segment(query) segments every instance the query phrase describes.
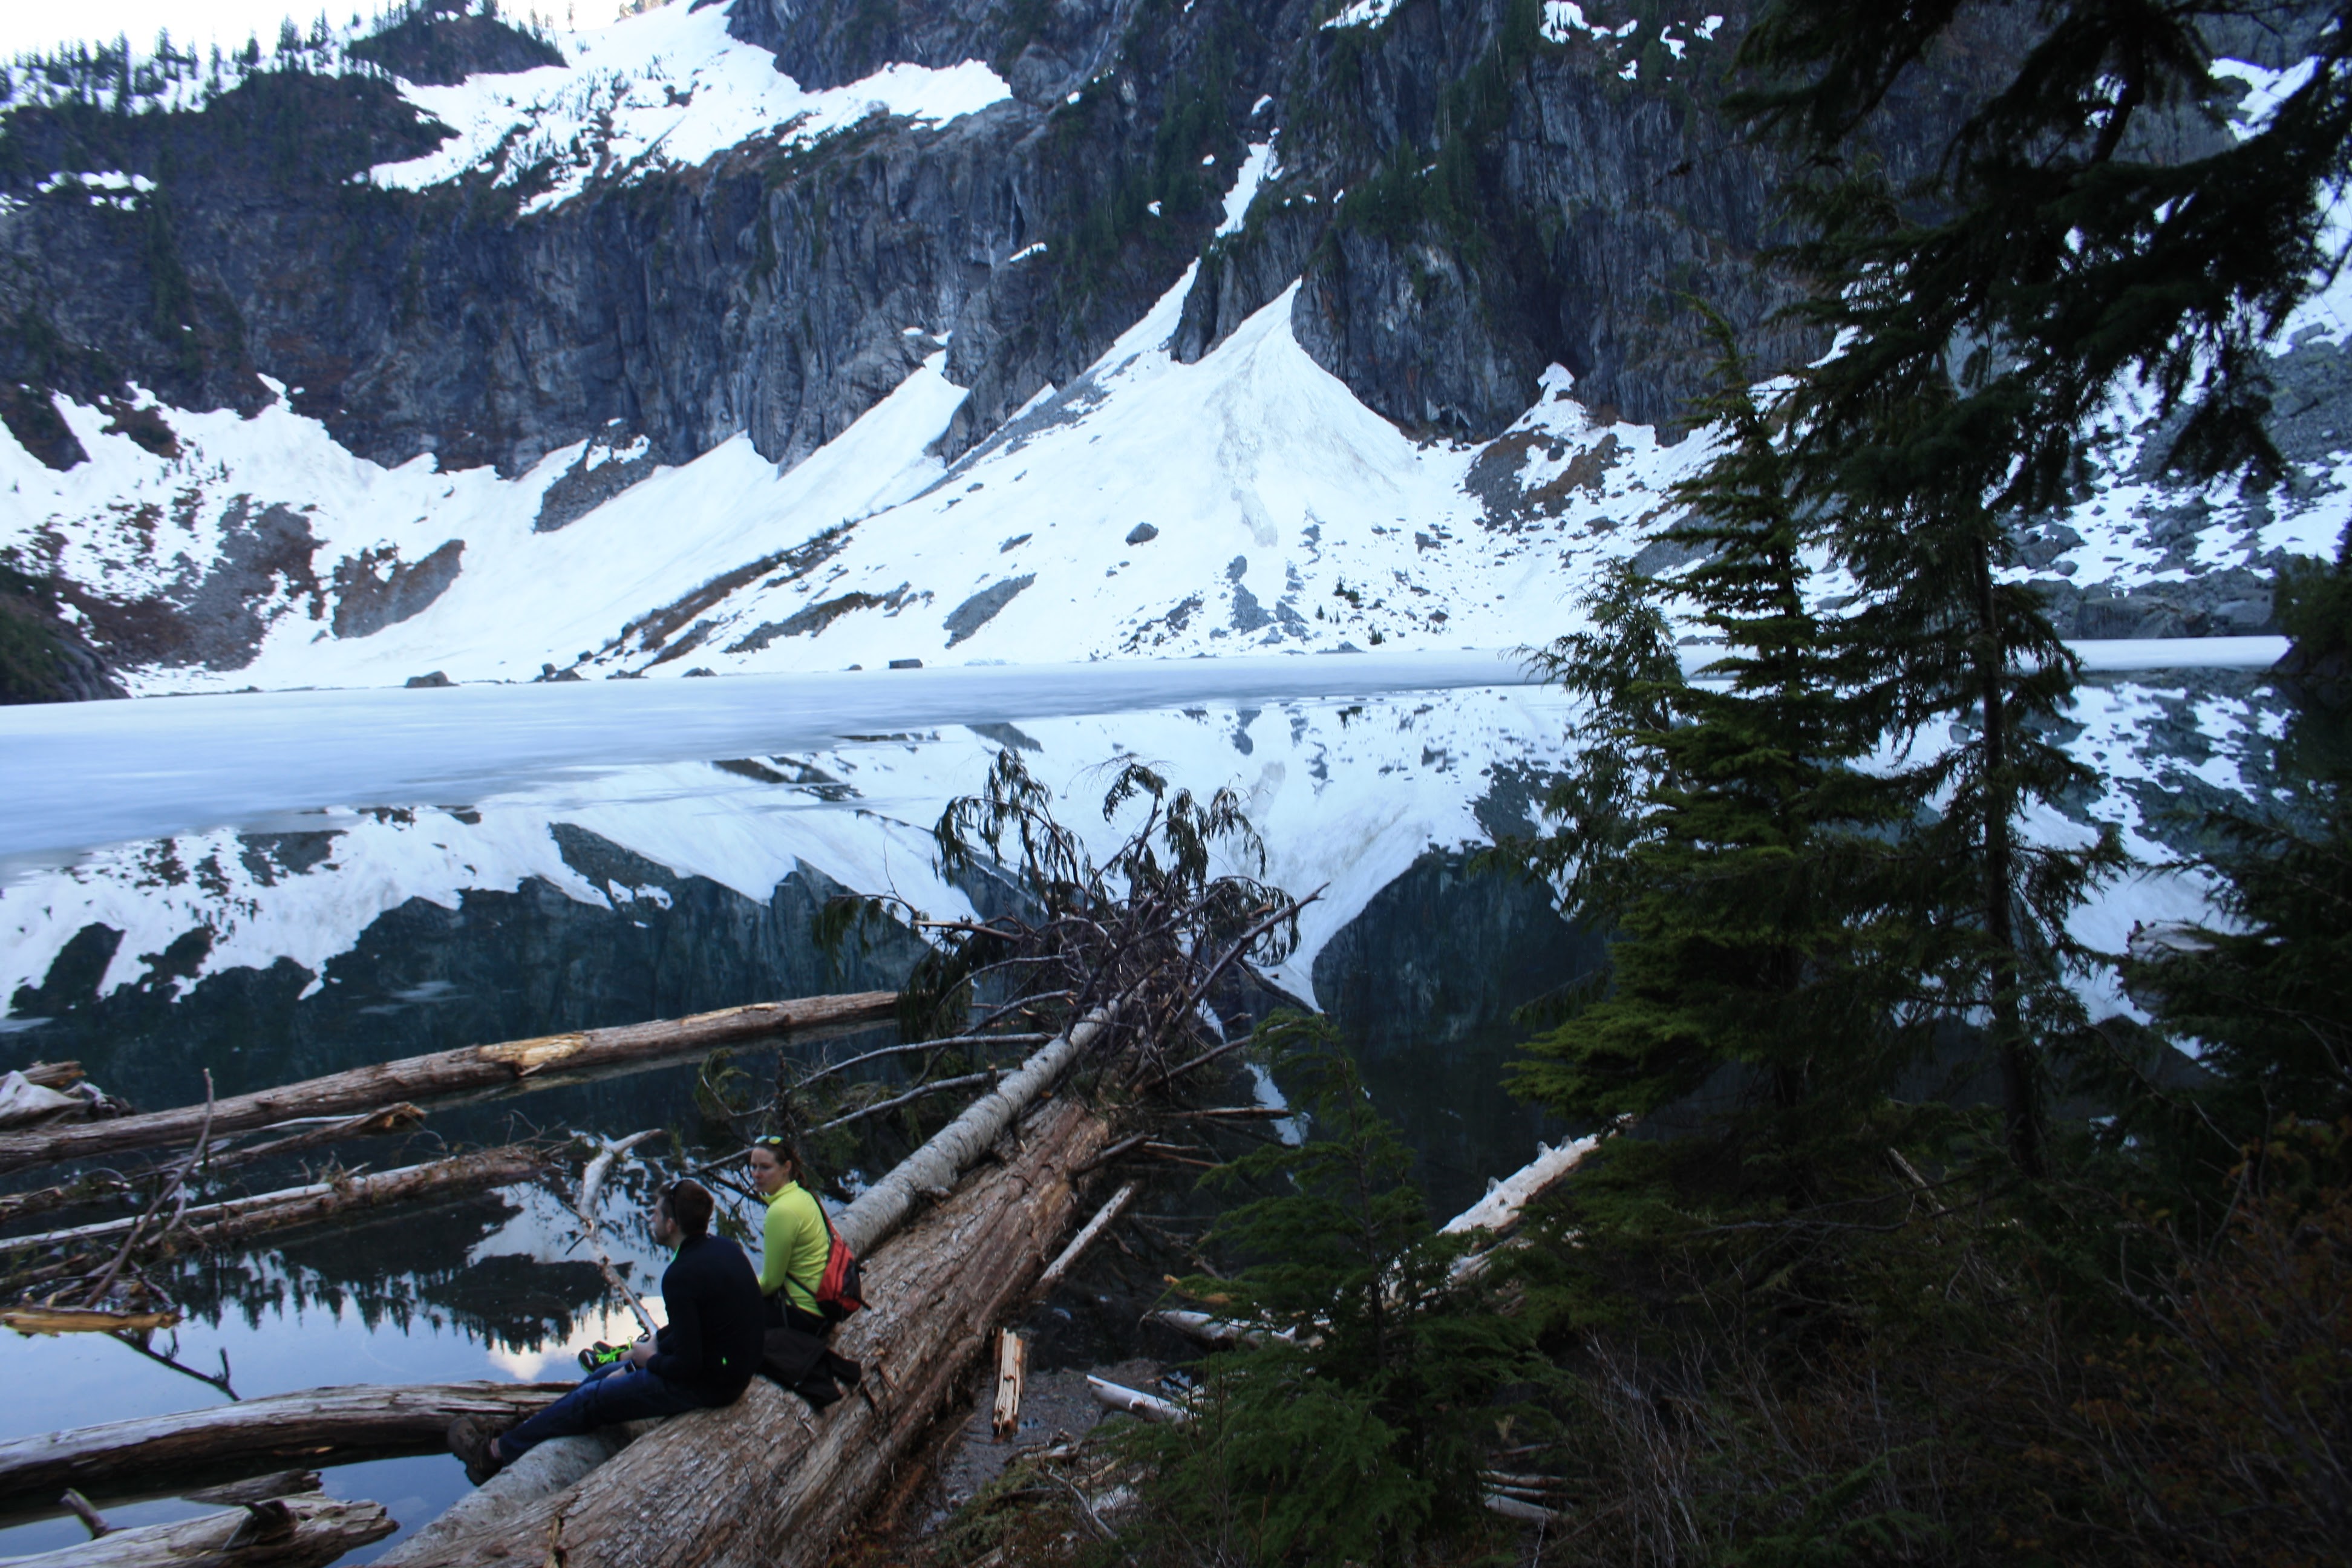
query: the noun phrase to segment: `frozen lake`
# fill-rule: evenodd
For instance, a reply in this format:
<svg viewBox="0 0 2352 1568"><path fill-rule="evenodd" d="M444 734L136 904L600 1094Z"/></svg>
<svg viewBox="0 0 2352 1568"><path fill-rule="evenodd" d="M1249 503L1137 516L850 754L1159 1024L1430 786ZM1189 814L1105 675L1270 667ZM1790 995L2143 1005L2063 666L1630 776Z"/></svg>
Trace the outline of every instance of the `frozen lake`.
<svg viewBox="0 0 2352 1568"><path fill-rule="evenodd" d="M229 826L253 826L327 805L400 805L457 800L572 781L614 768L821 749L846 738L1055 716L1097 715L1212 702L1229 705L1529 684L1533 678L1517 649L1387 652L739 676L707 679L272 692L0 709L0 871L112 842ZM2076 644L2088 670L2264 668L2285 651L2280 637L2241 637Z"/></svg>

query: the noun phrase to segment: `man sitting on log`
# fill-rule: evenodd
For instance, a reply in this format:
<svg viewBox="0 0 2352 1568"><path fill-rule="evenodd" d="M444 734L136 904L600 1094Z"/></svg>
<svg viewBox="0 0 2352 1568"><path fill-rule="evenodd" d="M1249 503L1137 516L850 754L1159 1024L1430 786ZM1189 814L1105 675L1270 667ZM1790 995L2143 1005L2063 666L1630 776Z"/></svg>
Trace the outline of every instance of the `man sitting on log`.
<svg viewBox="0 0 2352 1568"><path fill-rule="evenodd" d="M729 1405L740 1397L762 1362L765 1311L759 1279L736 1243L707 1233L714 1205L709 1190L689 1179L667 1187L654 1208L655 1240L677 1251L662 1279L662 1293L669 1321L656 1337L641 1338L626 1356L593 1370L572 1393L508 1431L485 1416L460 1416L448 1429L449 1448L465 1461L468 1478L478 1486L540 1442L625 1422Z"/></svg>

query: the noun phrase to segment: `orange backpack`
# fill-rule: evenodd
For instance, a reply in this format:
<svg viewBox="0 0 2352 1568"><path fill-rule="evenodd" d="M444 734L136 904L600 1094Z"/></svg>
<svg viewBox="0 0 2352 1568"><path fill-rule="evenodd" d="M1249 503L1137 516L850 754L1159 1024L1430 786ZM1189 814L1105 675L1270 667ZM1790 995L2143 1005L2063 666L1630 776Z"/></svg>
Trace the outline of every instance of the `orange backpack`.
<svg viewBox="0 0 2352 1568"><path fill-rule="evenodd" d="M863 1308L861 1272L856 1257L833 1226L821 1198L815 1201L828 1237L829 1247L825 1265L814 1294L818 1311L830 1322L840 1322Z"/></svg>

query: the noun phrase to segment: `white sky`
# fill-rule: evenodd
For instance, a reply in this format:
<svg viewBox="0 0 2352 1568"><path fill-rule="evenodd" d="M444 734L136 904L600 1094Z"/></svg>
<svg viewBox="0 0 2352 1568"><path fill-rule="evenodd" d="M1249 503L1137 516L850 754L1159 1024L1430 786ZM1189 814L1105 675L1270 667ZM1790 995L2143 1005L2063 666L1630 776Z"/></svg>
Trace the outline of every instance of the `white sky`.
<svg viewBox="0 0 2352 1568"><path fill-rule="evenodd" d="M248 36L258 36L267 48L274 42L280 20L290 14L304 29L321 11L321 0L80 0L71 5L43 4L40 0L0 0L0 60L12 59L22 51L47 49L69 40L111 41L119 34L128 34L139 52L147 53L159 28L169 26L176 43L193 40L202 47L216 40L226 47L241 45ZM364 17L390 5L383 0L332 0L323 7L332 22L345 26L355 12ZM576 0L577 19L583 25L602 25L617 10L613 0ZM567 0L509 0L518 16L533 8L562 20L567 10Z"/></svg>
<svg viewBox="0 0 2352 1568"><path fill-rule="evenodd" d="M258 34L267 48L274 41L280 20L291 11L305 26L319 14L319 0L81 0L71 5L42 5L34 0L13 0L0 5L0 57L11 58L22 51L48 48L72 39L108 40L126 33L142 54L148 51L159 28L169 26L175 41L241 45L249 34ZM353 6L344 0L339 14L331 6L330 13L337 22L347 23ZM364 15L375 10L373 0L356 7Z"/></svg>

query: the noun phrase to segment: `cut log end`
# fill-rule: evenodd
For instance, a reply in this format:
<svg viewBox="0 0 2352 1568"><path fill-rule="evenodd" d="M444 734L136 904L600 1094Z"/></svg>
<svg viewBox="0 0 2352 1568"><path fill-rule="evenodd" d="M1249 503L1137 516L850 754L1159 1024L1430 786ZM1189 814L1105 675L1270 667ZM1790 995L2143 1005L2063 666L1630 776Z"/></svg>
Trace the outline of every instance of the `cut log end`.
<svg viewBox="0 0 2352 1568"><path fill-rule="evenodd" d="M1008 1328L1000 1332L997 1360L997 1377L992 1423L993 1437L999 1444L1010 1440L1018 1432L1025 1372L1025 1342L1018 1331Z"/></svg>

